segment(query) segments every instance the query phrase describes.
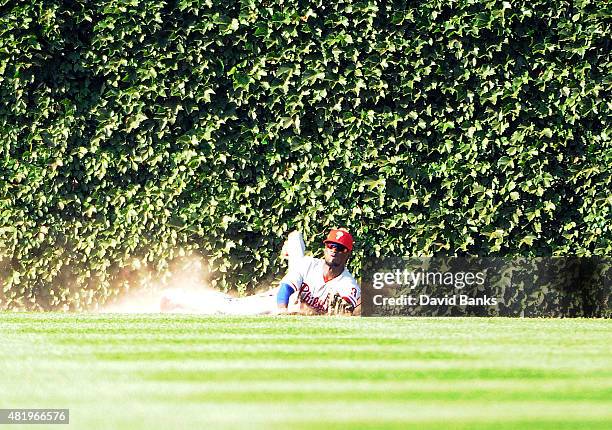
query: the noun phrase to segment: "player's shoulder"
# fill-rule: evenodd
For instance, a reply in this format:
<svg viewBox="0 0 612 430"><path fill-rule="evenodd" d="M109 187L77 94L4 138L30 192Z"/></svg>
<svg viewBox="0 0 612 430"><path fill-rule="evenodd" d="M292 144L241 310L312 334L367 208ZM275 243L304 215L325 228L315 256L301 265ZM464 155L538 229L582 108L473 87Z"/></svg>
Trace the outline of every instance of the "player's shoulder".
<svg viewBox="0 0 612 430"><path fill-rule="evenodd" d="M304 255L301 259L301 262L308 265L316 263L316 262L321 259L314 258L313 256L308 255Z"/></svg>
<svg viewBox="0 0 612 430"><path fill-rule="evenodd" d="M303 269L307 269L313 267L317 265L319 259L317 259L311 256L302 256L297 263L298 266Z"/></svg>
<svg viewBox="0 0 612 430"><path fill-rule="evenodd" d="M338 283L348 284L359 289L359 286L357 281L353 275L351 274L349 270L345 268L338 280L340 282Z"/></svg>

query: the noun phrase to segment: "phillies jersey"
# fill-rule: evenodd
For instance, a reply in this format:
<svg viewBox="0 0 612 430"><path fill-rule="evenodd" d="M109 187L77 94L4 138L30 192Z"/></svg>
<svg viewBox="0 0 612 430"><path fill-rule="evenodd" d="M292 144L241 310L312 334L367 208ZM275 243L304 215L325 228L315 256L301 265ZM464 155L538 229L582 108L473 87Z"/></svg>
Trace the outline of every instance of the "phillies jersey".
<svg viewBox="0 0 612 430"><path fill-rule="evenodd" d="M293 286L298 293L298 296L301 302L306 304L319 313L326 313L328 309L328 298L331 294L338 293L342 298L356 307L360 298L360 288L352 274L345 268L341 274L334 278L326 282L324 278L323 271L325 263L323 259L317 259L309 256L305 256L295 262L295 263L280 283L286 283Z"/></svg>

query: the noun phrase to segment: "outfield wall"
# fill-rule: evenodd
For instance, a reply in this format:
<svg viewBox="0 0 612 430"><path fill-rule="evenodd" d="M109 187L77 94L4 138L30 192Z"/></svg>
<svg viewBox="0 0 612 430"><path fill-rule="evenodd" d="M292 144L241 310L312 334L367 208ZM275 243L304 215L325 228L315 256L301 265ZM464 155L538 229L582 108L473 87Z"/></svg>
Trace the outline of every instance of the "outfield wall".
<svg viewBox="0 0 612 430"><path fill-rule="evenodd" d="M309 249L317 250L327 228L340 224L349 228L358 241L351 268L359 276L366 258L386 256L468 255L579 256L611 255L610 102L610 4L593 1L317 1L271 0L83 1L25 0L0 5L0 309L83 309L105 302L167 270L169 262L182 255L201 254L209 266L212 286L246 292L279 275L283 269L278 256L284 236L295 228L303 232Z"/></svg>

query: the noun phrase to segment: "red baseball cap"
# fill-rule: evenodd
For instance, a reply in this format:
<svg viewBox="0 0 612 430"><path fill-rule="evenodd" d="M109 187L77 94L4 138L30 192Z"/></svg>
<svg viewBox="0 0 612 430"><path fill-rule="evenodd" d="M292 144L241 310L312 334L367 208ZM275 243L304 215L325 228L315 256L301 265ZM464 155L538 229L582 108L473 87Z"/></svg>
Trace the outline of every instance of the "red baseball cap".
<svg viewBox="0 0 612 430"><path fill-rule="evenodd" d="M352 235L344 228L340 228L336 229L332 229L329 233L326 239L323 243L336 243L344 246L350 251L352 251L354 242Z"/></svg>

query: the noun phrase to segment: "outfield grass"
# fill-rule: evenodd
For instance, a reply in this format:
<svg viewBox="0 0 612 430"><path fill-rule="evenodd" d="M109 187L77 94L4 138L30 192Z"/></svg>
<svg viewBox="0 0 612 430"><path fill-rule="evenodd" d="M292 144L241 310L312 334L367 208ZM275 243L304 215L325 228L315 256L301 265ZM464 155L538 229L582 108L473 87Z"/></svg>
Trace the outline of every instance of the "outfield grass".
<svg viewBox="0 0 612 430"><path fill-rule="evenodd" d="M612 429L612 322L608 320L464 319L390 319L302 317L215 317L152 315L0 314L0 408L70 408L71 425L52 428L93 429L254 428L449 429Z"/></svg>

